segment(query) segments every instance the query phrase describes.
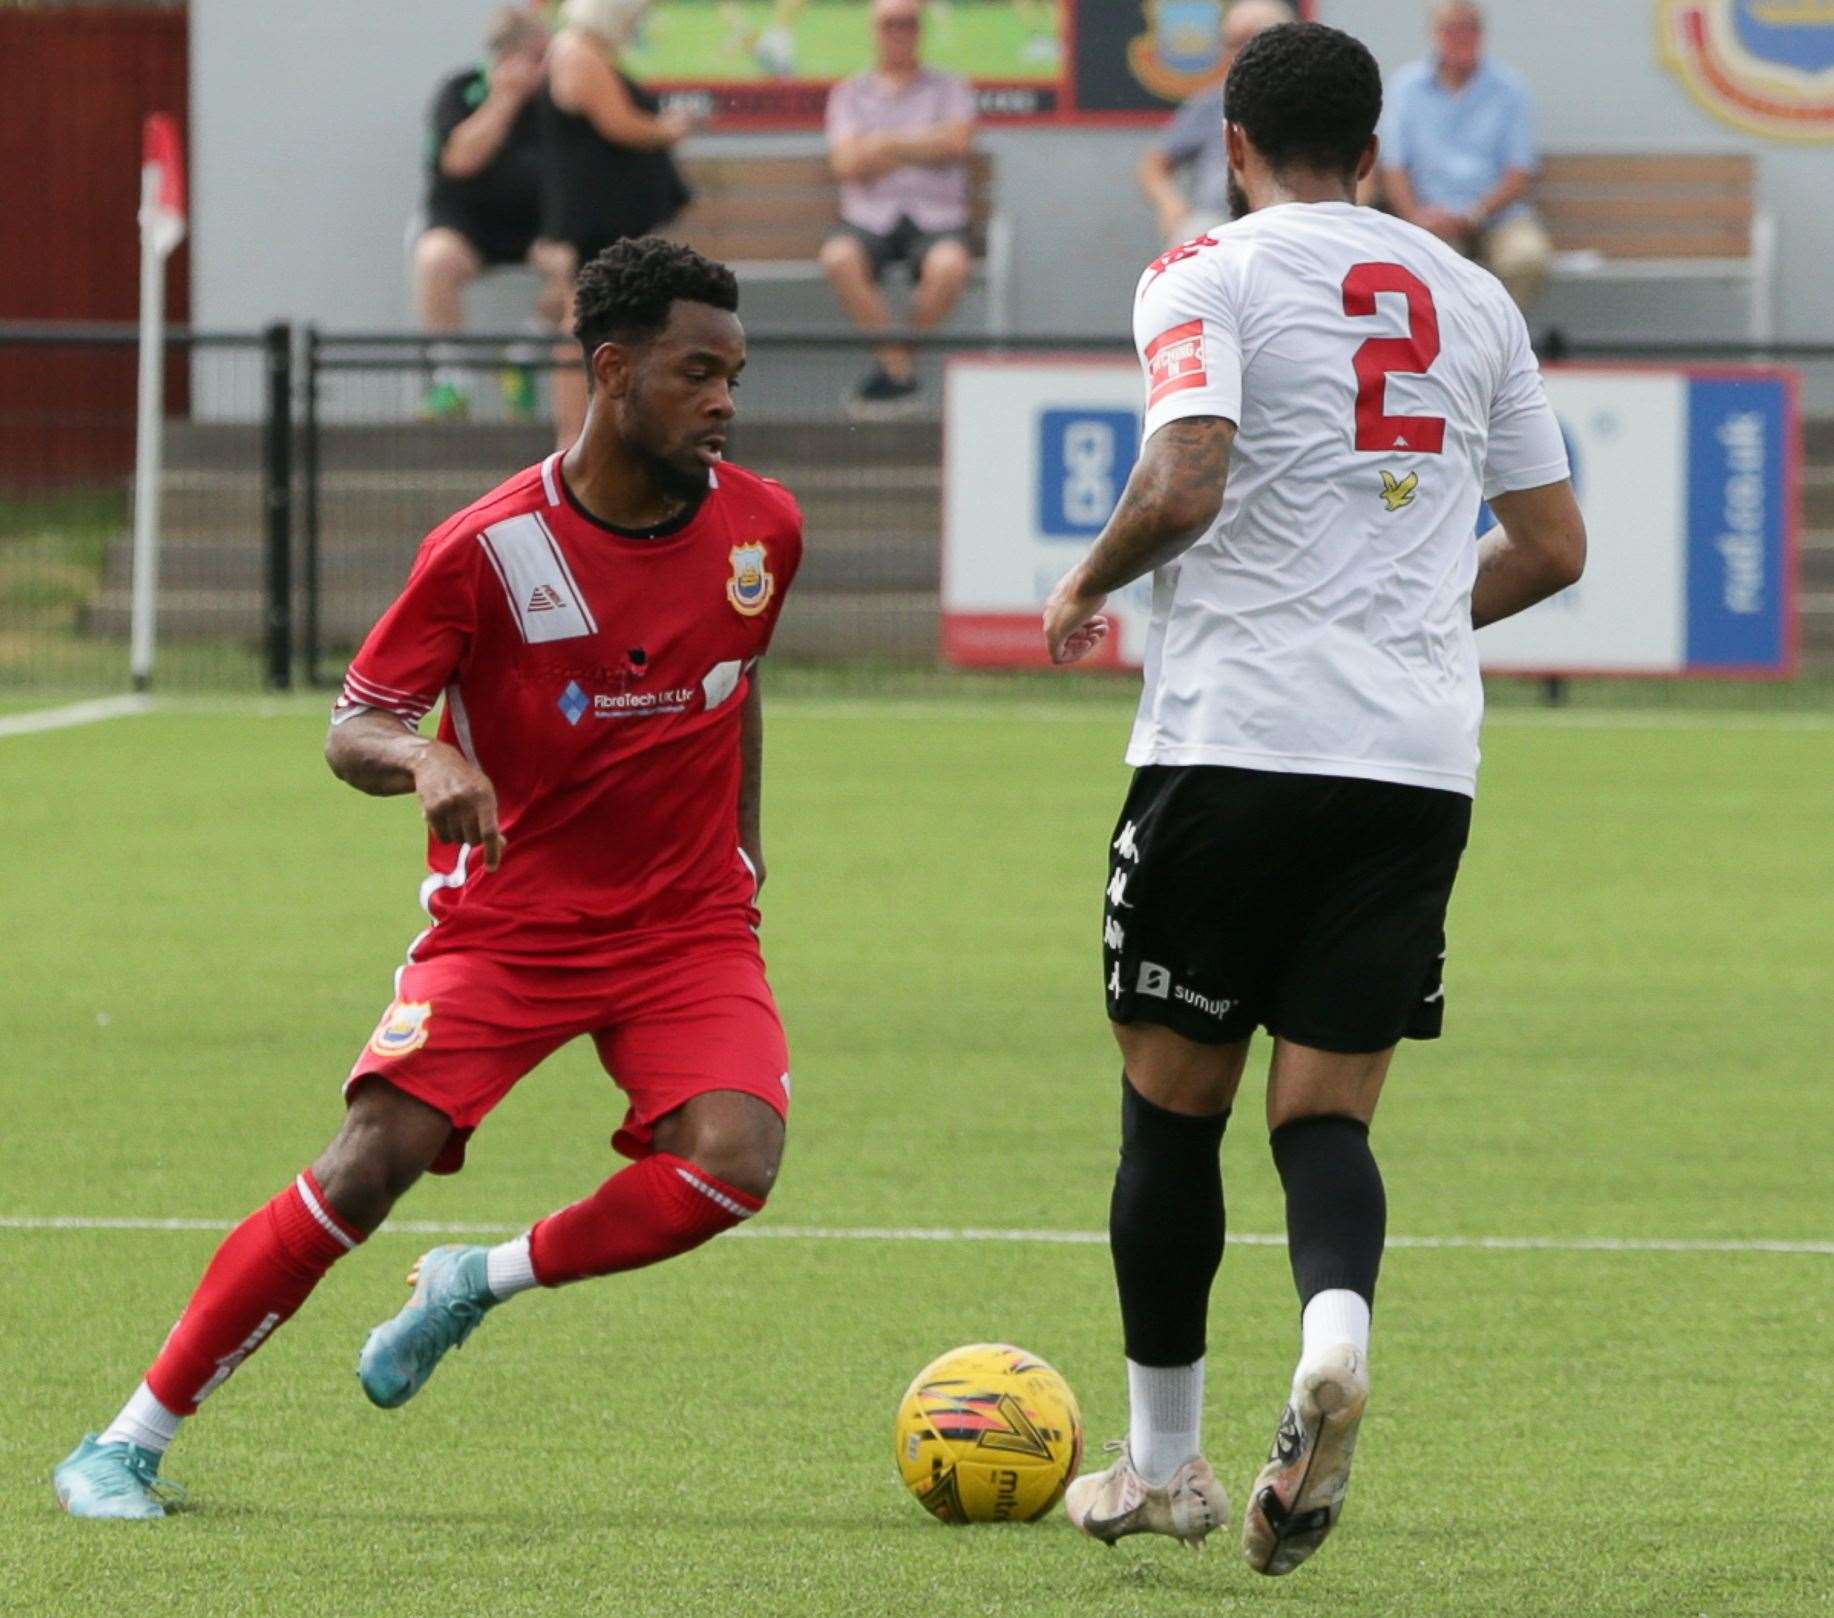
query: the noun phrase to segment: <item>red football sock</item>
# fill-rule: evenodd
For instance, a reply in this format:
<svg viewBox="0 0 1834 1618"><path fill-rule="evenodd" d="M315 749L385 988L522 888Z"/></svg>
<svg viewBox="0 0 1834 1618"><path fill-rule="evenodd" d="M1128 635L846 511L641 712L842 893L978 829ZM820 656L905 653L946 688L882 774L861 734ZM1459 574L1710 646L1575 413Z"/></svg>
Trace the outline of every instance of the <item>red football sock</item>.
<svg viewBox="0 0 1834 1618"><path fill-rule="evenodd" d="M309 1169L284 1191L237 1226L219 1248L147 1375L146 1382L160 1402L176 1414L187 1415L298 1309L331 1265L365 1238L331 1209Z"/></svg>
<svg viewBox="0 0 1834 1618"><path fill-rule="evenodd" d="M536 1223L530 1234L530 1258L538 1283L550 1287L581 1279L637 1268L684 1253L748 1218L764 1204L675 1154L657 1153L624 1169L590 1196Z"/></svg>

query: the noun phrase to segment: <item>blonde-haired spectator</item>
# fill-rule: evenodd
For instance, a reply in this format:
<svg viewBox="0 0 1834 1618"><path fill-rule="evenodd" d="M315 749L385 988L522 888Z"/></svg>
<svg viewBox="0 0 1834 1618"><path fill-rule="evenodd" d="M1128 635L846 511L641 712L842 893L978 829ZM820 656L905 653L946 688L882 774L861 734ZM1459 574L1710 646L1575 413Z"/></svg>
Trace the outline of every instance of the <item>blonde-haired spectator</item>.
<svg viewBox="0 0 1834 1618"><path fill-rule="evenodd" d="M677 110L663 111L657 98L623 71L620 64L653 0L565 0L549 57L548 92L543 105L547 150L543 192L541 254L561 267L569 281L579 268L616 240L649 234L676 217L691 197L670 152L694 127L692 116ZM584 419L587 381L580 365L568 364L555 374L553 392L558 443L570 445Z"/></svg>

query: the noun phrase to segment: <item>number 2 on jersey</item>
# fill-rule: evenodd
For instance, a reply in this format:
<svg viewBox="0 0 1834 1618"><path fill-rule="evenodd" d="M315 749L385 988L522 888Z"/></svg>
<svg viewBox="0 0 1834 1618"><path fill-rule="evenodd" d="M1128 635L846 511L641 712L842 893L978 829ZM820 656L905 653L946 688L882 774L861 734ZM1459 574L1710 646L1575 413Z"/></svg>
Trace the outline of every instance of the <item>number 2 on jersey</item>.
<svg viewBox="0 0 1834 1618"><path fill-rule="evenodd" d="M1433 454L1442 453L1447 421L1434 416L1390 416L1385 413L1387 378L1392 374L1426 374L1440 354L1441 346L1436 306L1429 287L1405 267L1394 263L1370 262L1353 266L1341 285L1345 315L1365 318L1377 314L1377 293L1387 292L1405 295L1409 320L1407 337L1371 337L1358 348L1352 362L1357 379L1355 448L1359 451L1386 452L1398 449Z"/></svg>

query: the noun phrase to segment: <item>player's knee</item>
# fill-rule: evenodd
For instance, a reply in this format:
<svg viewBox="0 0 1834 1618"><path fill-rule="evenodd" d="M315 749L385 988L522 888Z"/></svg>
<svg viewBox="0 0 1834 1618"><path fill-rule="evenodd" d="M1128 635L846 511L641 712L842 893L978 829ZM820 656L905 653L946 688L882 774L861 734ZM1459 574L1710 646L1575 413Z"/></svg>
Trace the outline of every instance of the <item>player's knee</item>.
<svg viewBox="0 0 1834 1618"><path fill-rule="evenodd" d="M735 1092L717 1092L697 1098L667 1123L675 1127L657 1132L657 1144L694 1164L709 1175L759 1201L767 1200L777 1178L785 1141L784 1121L770 1106L755 1097Z"/></svg>
<svg viewBox="0 0 1834 1618"><path fill-rule="evenodd" d="M392 1206L433 1161L450 1132L450 1122L441 1112L384 1082L373 1078L363 1081L354 1092L341 1129L314 1166L314 1174L334 1210L367 1231L376 1228Z"/></svg>

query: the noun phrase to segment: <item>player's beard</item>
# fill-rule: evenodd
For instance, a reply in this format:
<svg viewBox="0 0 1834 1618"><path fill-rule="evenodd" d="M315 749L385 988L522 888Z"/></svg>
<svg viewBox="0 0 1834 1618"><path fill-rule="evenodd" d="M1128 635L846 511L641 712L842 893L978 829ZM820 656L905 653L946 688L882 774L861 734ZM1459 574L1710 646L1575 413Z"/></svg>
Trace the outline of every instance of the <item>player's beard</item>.
<svg viewBox="0 0 1834 1618"><path fill-rule="evenodd" d="M1232 168L1229 173L1227 184L1227 198L1231 220L1241 220L1253 211L1250 201L1238 178L1236 171Z"/></svg>
<svg viewBox="0 0 1834 1618"><path fill-rule="evenodd" d="M670 498L692 503L705 495L709 486L708 468L695 455L692 466L684 466L646 445L637 444L632 446L647 474L661 492Z"/></svg>

